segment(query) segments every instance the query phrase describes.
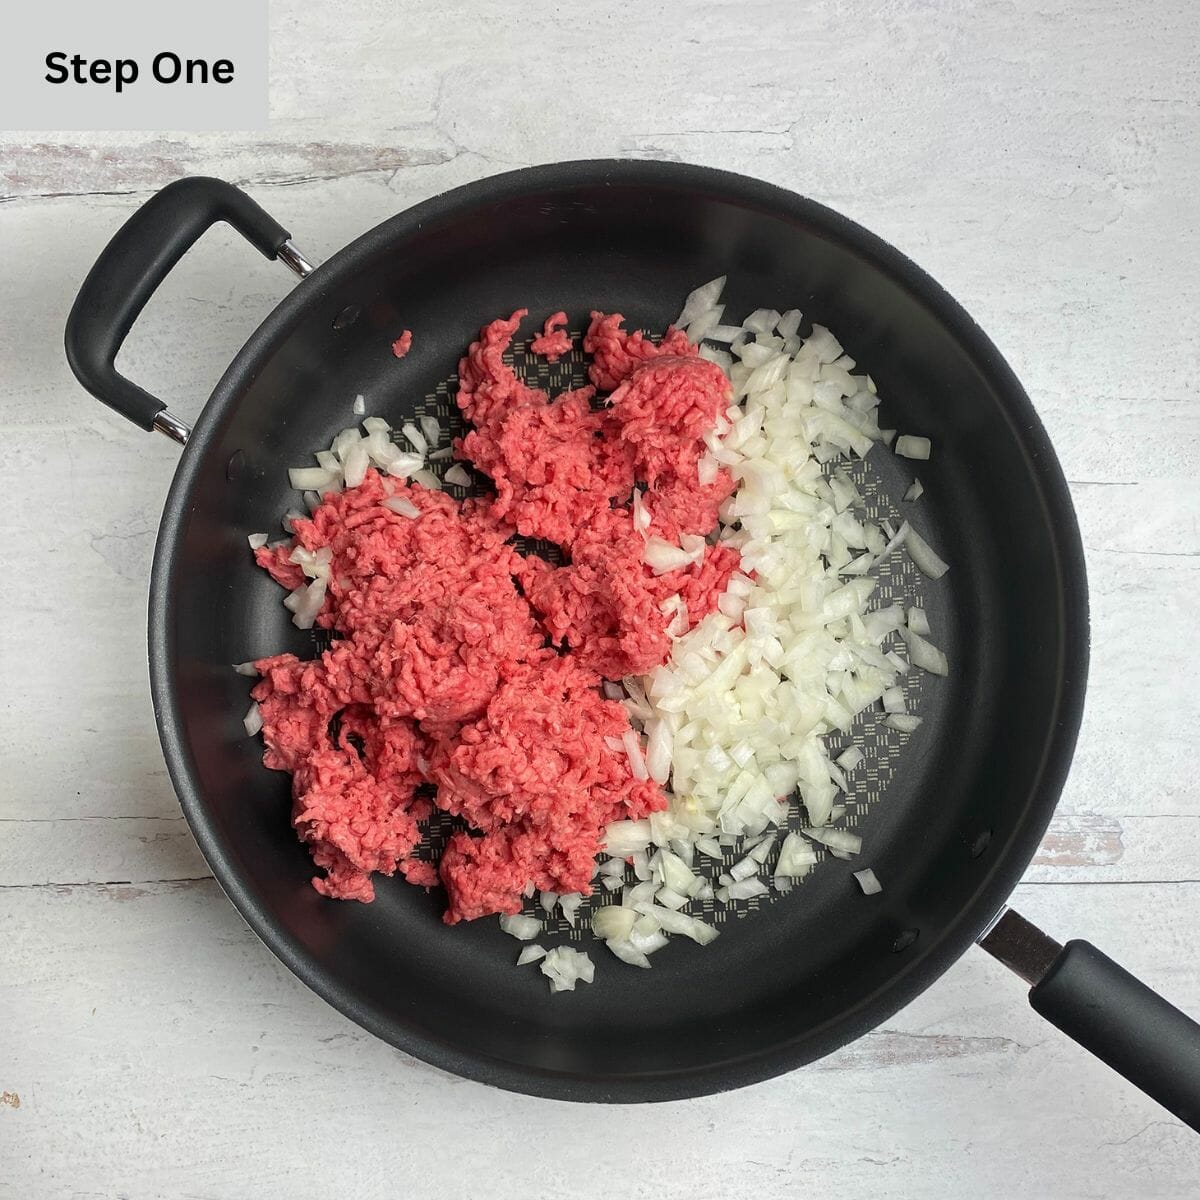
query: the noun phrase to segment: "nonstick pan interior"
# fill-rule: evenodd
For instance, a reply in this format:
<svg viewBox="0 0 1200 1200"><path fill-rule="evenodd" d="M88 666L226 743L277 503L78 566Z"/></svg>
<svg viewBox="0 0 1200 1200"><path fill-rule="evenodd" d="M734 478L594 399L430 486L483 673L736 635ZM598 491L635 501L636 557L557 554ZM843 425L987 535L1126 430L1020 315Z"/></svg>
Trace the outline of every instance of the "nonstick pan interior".
<svg viewBox="0 0 1200 1200"><path fill-rule="evenodd" d="M900 256L840 218L774 188L695 168L575 163L482 182L399 216L358 241L302 284L252 338L217 388L186 451L169 500L155 565L151 607L152 678L167 757L187 815L219 878L256 930L299 975L349 1015L399 1046L456 1072L519 1090L574 1099L642 1101L720 1090L779 1072L827 1052L879 1022L931 981L979 932L1026 866L1056 801L1078 721L1086 629L1078 546L1065 488L1041 428L1002 359L953 303ZM439 920L443 899L395 880L379 880L374 905L325 901L310 887L311 863L289 827L289 778L261 767L259 742L243 736L247 683L228 664L282 650L312 654L312 639L291 627L278 588L253 566L244 541L298 502L285 475L350 422L354 395L394 424L423 410L483 322L523 306L538 320L561 307L578 330L592 308L621 311L632 326L662 331L693 286L726 273L728 314L794 306L834 331L883 395L882 424L933 438L934 458L918 468L926 494L912 511L919 529L952 565L950 576L923 592L952 675L923 681L918 709L925 723L873 781L878 798L855 814L865 853L854 864L830 860L786 898L724 925L708 949L675 938L646 972L621 965L595 942L596 983L552 997L537 969L513 967L518 945L489 920L447 929ZM897 502L913 471L876 453L871 467ZM885 884L882 895L863 897L850 872L869 864ZM412 352L398 363L389 346L403 327L414 331Z"/></svg>

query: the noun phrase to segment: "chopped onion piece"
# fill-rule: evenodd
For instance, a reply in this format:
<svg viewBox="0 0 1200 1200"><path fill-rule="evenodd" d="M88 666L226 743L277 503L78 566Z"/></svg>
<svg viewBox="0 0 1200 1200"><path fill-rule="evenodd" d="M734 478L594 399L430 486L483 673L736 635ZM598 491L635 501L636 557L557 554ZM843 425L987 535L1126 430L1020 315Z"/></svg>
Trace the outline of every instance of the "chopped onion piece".
<svg viewBox="0 0 1200 1200"><path fill-rule="evenodd" d="M440 421L435 415L424 415L419 418L419 425L429 448L436 447L440 441L442 433Z"/></svg>
<svg viewBox="0 0 1200 1200"><path fill-rule="evenodd" d="M751 850L748 857L752 859L759 864L765 864L770 855L778 834L772 833L761 839L757 845Z"/></svg>
<svg viewBox="0 0 1200 1200"><path fill-rule="evenodd" d="M634 529L639 532L643 532L648 529L651 523L651 515L644 502L642 493L640 489L634 488L631 505L632 523Z"/></svg>
<svg viewBox="0 0 1200 1200"><path fill-rule="evenodd" d="M405 422L401 427L401 432L411 445L416 453L424 457L429 449L428 442L416 424L412 422Z"/></svg>
<svg viewBox="0 0 1200 1200"><path fill-rule="evenodd" d="M860 748L856 746L850 746L835 760L836 764L848 773L853 771L863 760L865 756Z"/></svg>
<svg viewBox="0 0 1200 1200"><path fill-rule="evenodd" d="M719 324L724 311L724 305L716 305L697 316L686 329L688 339L693 345L697 345L707 338L712 329L716 328Z"/></svg>
<svg viewBox="0 0 1200 1200"><path fill-rule="evenodd" d="M518 956L516 961L516 965L523 966L543 958L547 953L545 949L538 944L523 947Z"/></svg>
<svg viewBox="0 0 1200 1200"><path fill-rule="evenodd" d="M325 599L327 584L326 579L322 577L313 580L310 584L298 588L285 597L284 604L293 614L292 622L299 629L311 629Z"/></svg>
<svg viewBox="0 0 1200 1200"><path fill-rule="evenodd" d="M290 486L297 491L311 490L324 491L340 479L340 473L319 466L316 467L291 468L288 472Z"/></svg>
<svg viewBox="0 0 1200 1200"><path fill-rule="evenodd" d="M364 396L360 394L354 398L352 409L355 415L361 415L365 414L366 409Z"/></svg>
<svg viewBox="0 0 1200 1200"><path fill-rule="evenodd" d="M901 435L895 440L894 452L900 456L916 460L929 460L931 449L931 441L927 438L909 435Z"/></svg>
<svg viewBox="0 0 1200 1200"><path fill-rule="evenodd" d="M345 484L347 488L358 487L363 481L370 464L365 439L359 439L347 449L343 467Z"/></svg>
<svg viewBox="0 0 1200 1200"><path fill-rule="evenodd" d="M253 702L243 719L246 735L252 737L260 732L263 726L263 718L261 710L257 702Z"/></svg>
<svg viewBox="0 0 1200 1200"><path fill-rule="evenodd" d="M465 487L471 486L472 481L470 476L464 467L460 464L455 464L444 472L444 482L458 486Z"/></svg>
<svg viewBox="0 0 1200 1200"><path fill-rule="evenodd" d="M644 851L651 841L650 821L643 819L621 821L610 823L606 829L602 848L610 855L620 858L626 858L639 851Z"/></svg>
<svg viewBox="0 0 1200 1200"><path fill-rule="evenodd" d="M907 629L918 635L928 635L931 631L927 615L924 609L918 606L908 607L906 618Z"/></svg>
<svg viewBox="0 0 1200 1200"><path fill-rule="evenodd" d="M420 455L403 452L396 449L396 453L389 458L385 468L390 476L415 479L418 474L423 472L424 460ZM436 477L427 471L423 473L428 475L436 481Z"/></svg>
<svg viewBox="0 0 1200 1200"><path fill-rule="evenodd" d="M637 918L637 913L631 908L609 905L593 911L591 921L592 929L596 937L605 941L627 939Z"/></svg>
<svg viewBox="0 0 1200 1200"><path fill-rule="evenodd" d="M412 472L410 477L412 482L426 488L427 490L438 491L442 491L442 483L434 473L426 469L420 469Z"/></svg>
<svg viewBox="0 0 1200 1200"><path fill-rule="evenodd" d="M695 553L674 545L656 537L652 537L647 540L643 555L643 559L656 576L688 566L698 561Z"/></svg>
<svg viewBox="0 0 1200 1200"><path fill-rule="evenodd" d="M629 944L639 951L646 955L653 954L667 945L669 941L668 937L658 927L656 921L652 932L640 931L636 925L629 938Z"/></svg>
<svg viewBox="0 0 1200 1200"><path fill-rule="evenodd" d="M694 882L695 877L690 869L679 857L669 850L663 850L658 853L663 883L672 890L685 894L689 891Z"/></svg>
<svg viewBox="0 0 1200 1200"><path fill-rule="evenodd" d="M633 778L638 781L646 781L649 777L638 734L631 729L627 729L622 736L622 742Z"/></svg>
<svg viewBox="0 0 1200 1200"><path fill-rule="evenodd" d="M948 675L948 660L943 652L910 628L901 631L906 643L910 661L914 665L933 674L944 676Z"/></svg>
<svg viewBox="0 0 1200 1200"><path fill-rule="evenodd" d="M782 843L774 872L775 877L799 878L807 874L819 859L817 852L799 833L789 832Z"/></svg>
<svg viewBox="0 0 1200 1200"><path fill-rule="evenodd" d="M915 531L910 530L905 543L908 554L914 563L922 573L933 579L940 579L949 569L948 564L943 561Z"/></svg>
<svg viewBox="0 0 1200 1200"><path fill-rule="evenodd" d="M594 976L594 965L586 953L579 952L565 945L551 949L541 960L540 969L550 982L550 992L573 991L577 982L592 983Z"/></svg>
<svg viewBox="0 0 1200 1200"><path fill-rule="evenodd" d="M575 892L561 895L558 900L558 906L569 926L574 927L577 913L583 901L582 893Z"/></svg>
<svg viewBox="0 0 1200 1200"><path fill-rule="evenodd" d="M884 724L898 732L909 733L915 732L922 722L922 718L907 714L893 714L886 717Z"/></svg>
<svg viewBox="0 0 1200 1200"><path fill-rule="evenodd" d="M675 328L685 329L702 314L708 311L717 305L726 281L726 276L721 276L695 289L687 296L684 306L674 324Z"/></svg>
<svg viewBox="0 0 1200 1200"><path fill-rule="evenodd" d="M382 502L383 506L400 515L412 519L418 518L421 514L420 508L412 501L405 497L389 497Z"/></svg>
<svg viewBox="0 0 1200 1200"><path fill-rule="evenodd" d="M541 932L541 923L537 918L521 914L500 915L499 924L502 931L520 940L527 941L531 940Z"/></svg>
<svg viewBox="0 0 1200 1200"><path fill-rule="evenodd" d="M652 780L661 785L666 784L669 777L671 763L672 741L671 729L666 720L661 719L649 723L647 727L647 748L645 760L646 771Z"/></svg>
<svg viewBox="0 0 1200 1200"><path fill-rule="evenodd" d="M923 485L919 479L915 479L905 492L903 498L906 501L915 501L921 497L924 493L924 489Z"/></svg>
<svg viewBox="0 0 1200 1200"><path fill-rule="evenodd" d="M616 957L625 963L647 969L651 966L650 962L646 954L640 950L635 948L630 941L623 939L606 939L606 946Z"/></svg>
<svg viewBox="0 0 1200 1200"><path fill-rule="evenodd" d="M736 880L723 889L728 900L736 900L747 899L767 893L768 889L766 884L756 877L752 877L742 880Z"/></svg>
<svg viewBox="0 0 1200 1200"><path fill-rule="evenodd" d="M256 533L248 535L247 540L251 550L256 550L266 546L269 540L269 535L265 533Z"/></svg>
<svg viewBox="0 0 1200 1200"><path fill-rule="evenodd" d="M882 893L882 886L871 868L868 868L853 872L854 877L858 882L864 895L872 895Z"/></svg>
<svg viewBox="0 0 1200 1200"><path fill-rule="evenodd" d="M824 845L830 850L848 854L856 854L860 852L862 841L860 836L845 830L826 826L817 828L806 828L801 831L805 836Z"/></svg>

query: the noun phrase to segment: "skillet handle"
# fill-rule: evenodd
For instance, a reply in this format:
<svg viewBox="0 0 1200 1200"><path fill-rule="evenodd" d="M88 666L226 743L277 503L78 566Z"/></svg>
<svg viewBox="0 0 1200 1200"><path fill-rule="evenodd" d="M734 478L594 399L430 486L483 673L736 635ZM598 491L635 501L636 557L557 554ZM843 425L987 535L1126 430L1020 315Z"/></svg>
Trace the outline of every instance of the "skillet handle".
<svg viewBox="0 0 1200 1200"><path fill-rule="evenodd" d="M1032 984L1029 1000L1035 1011L1194 1129L1200 1132L1200 1026L1085 940L1072 940L1061 946L1015 912L1007 909L979 943Z"/></svg>
<svg viewBox="0 0 1200 1200"><path fill-rule="evenodd" d="M183 443L189 427L167 413L165 404L120 374L114 362L126 336L152 295L180 259L208 228L220 221L228 222L270 260L280 257L303 277L313 269L291 245L289 233L244 192L224 181L204 176L178 180L159 191L130 217L105 247L80 289L66 324L65 345L68 362L79 381L91 394L145 430L158 429Z"/></svg>

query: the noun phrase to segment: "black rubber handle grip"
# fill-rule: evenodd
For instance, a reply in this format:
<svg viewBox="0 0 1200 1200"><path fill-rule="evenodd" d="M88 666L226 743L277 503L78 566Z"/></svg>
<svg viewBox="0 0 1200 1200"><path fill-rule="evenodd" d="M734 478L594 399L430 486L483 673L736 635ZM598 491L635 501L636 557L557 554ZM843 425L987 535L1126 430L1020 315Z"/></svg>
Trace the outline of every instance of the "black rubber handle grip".
<svg viewBox="0 0 1200 1200"><path fill-rule="evenodd" d="M1067 942L1040 981L1030 991L1030 1005L1060 1030L1094 1054L1192 1128L1200 1131L1200 1026L1085 940Z"/></svg>
<svg viewBox="0 0 1200 1200"><path fill-rule="evenodd" d="M229 223L268 258L273 259L290 235L253 200L233 185L213 178L191 176L171 184L159 191L129 218L105 248L82 285L67 321L65 340L67 359L78 380L92 395L148 431L165 404L118 373L114 362L123 342L146 303L179 260L207 229L221 220Z"/></svg>

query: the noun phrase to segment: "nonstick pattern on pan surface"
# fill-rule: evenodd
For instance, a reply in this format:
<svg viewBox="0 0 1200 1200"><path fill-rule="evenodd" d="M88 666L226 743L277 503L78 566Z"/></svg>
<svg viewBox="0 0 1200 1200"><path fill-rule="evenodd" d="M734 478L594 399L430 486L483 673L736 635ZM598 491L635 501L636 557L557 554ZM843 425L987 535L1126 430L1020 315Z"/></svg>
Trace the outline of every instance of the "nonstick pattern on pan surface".
<svg viewBox="0 0 1200 1200"><path fill-rule="evenodd" d="M897 768L904 743L923 734L904 735L886 726L877 704L858 715L849 734L833 731L826 740L833 758L852 743L863 751L865 758L849 777L849 792L838 798L846 813L835 825L854 831L872 807L885 798ZM582 331L575 329L569 333L576 348L553 364L529 351L527 342L516 343L504 358L521 377L552 395L587 384L588 357L580 350ZM873 521L914 519L919 526L919 502L905 505L905 511L893 500L872 460L891 451L881 445L866 459L837 460L854 482L865 502L865 512ZM927 581L904 552L891 554L873 574L878 580L870 606L924 604ZM615 894L598 887L594 895L582 904L572 927L557 908L549 916L535 897L527 901L523 911L543 921L543 939L594 942L589 917L592 908L615 902ZM454 374L405 410L407 419L417 421L422 416L436 416L443 430L442 447L468 429L454 401L458 378ZM768 894L724 905L713 900L689 903L689 909L717 927L777 901L784 894L773 889ZM427 822L419 856L437 863L452 832L466 827L461 820L437 810ZM716 888L718 876L745 854L739 845L725 847L721 864L698 854L692 870L706 875ZM923 672L914 668L896 682L904 691L907 711L920 716ZM805 824L798 800L792 797L787 828L798 829ZM470 489L448 484L446 490L458 498L487 491L486 482ZM537 543L538 553L554 562L564 561L561 552L545 543ZM871 865L871 845L867 841L853 865L857 869ZM440 479L455 460L446 459L428 463ZM777 845L759 877L769 879L777 854ZM329 645L325 631L313 631L317 648ZM403 435L397 431L393 438L408 448ZM939 642L936 623L930 639ZM812 878L812 872L798 883L798 887ZM855 369L869 371L869 365L861 364Z"/></svg>

